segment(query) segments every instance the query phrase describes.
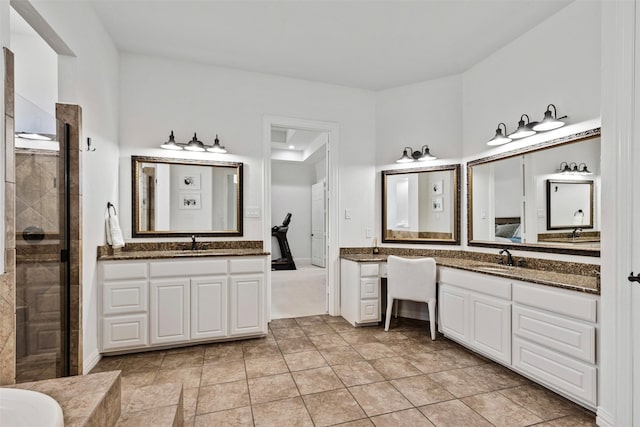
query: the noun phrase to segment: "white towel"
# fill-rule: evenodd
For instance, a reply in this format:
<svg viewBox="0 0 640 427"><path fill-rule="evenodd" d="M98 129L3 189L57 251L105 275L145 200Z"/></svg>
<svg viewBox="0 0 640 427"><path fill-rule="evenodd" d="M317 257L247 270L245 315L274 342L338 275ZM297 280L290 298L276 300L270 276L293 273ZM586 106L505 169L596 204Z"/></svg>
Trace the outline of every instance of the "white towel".
<svg viewBox="0 0 640 427"><path fill-rule="evenodd" d="M107 243L112 246L113 249L123 248L125 245L122 232L119 223L119 221L116 215L110 213L109 217L106 220L106 235Z"/></svg>

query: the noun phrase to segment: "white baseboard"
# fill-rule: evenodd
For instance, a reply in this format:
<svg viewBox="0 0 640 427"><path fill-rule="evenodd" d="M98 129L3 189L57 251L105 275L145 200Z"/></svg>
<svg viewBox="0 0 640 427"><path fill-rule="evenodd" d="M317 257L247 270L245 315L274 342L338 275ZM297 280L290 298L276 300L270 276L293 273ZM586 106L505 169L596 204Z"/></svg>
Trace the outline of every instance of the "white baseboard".
<svg viewBox="0 0 640 427"><path fill-rule="evenodd" d="M599 407L597 411L596 423L598 426L605 427L614 427L615 423L612 415L601 407Z"/></svg>
<svg viewBox="0 0 640 427"><path fill-rule="evenodd" d="M102 356L98 351L96 348L83 362L83 375L85 375L89 373L97 364L100 360L101 360Z"/></svg>

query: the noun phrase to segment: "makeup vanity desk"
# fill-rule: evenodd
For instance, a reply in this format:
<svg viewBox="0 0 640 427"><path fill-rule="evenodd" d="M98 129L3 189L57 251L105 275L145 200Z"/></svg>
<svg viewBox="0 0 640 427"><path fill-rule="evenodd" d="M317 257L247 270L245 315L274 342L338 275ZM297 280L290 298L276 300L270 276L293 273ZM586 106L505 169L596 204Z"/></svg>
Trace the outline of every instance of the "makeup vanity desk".
<svg viewBox="0 0 640 427"><path fill-rule="evenodd" d="M599 313L599 279L595 273L597 266L585 265L570 265L563 271L589 272L589 266L594 268L593 275L571 274L517 267L509 267L477 259L477 254L461 251L450 251L455 257L434 257L437 265L438 300L438 330L447 337L540 383L593 411L597 406L597 386ZM342 254L341 259L341 315L354 326L372 325L381 321L386 299L383 283L387 276L386 265L387 254Z"/></svg>

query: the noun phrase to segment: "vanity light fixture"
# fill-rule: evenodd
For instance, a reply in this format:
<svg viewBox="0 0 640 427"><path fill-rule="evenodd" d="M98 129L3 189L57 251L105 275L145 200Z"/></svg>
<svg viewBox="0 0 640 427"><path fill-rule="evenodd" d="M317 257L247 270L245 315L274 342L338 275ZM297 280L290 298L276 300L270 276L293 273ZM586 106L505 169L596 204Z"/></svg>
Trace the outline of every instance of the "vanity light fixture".
<svg viewBox="0 0 640 427"><path fill-rule="evenodd" d="M529 116L526 113L521 116L517 130L507 136L512 139L520 139L534 135L536 131L532 129ZM524 118L526 117L527 122L525 124Z"/></svg>
<svg viewBox="0 0 640 427"><path fill-rule="evenodd" d="M206 151L205 147L203 143L197 139L197 135L194 132L194 136L184 148L185 150L190 151L198 152L202 152Z"/></svg>
<svg viewBox="0 0 640 427"><path fill-rule="evenodd" d="M563 161L557 171L562 174L585 175L592 175L592 173L587 167L586 163L582 163L578 164L575 162L568 163Z"/></svg>
<svg viewBox="0 0 640 427"><path fill-rule="evenodd" d="M177 151L183 150L183 147L176 143L173 130L172 130L169 137L169 140L161 145L161 148Z"/></svg>
<svg viewBox="0 0 640 427"><path fill-rule="evenodd" d="M417 161L425 161L434 160L438 158L431 154L428 145L423 145L420 151L414 151L412 147L405 147L402 156L395 162L400 163L407 163Z"/></svg>
<svg viewBox="0 0 640 427"><path fill-rule="evenodd" d="M220 145L220 142L217 134L216 133L216 138L214 139L214 143L212 147L208 147L206 150L209 152L222 154L227 153L227 151L225 147Z"/></svg>
<svg viewBox="0 0 640 427"><path fill-rule="evenodd" d="M549 104L544 114L544 117L542 121L532 126L532 129L536 132L553 130L561 127L566 124L561 120L567 117L566 115L562 117L558 118L557 113L556 106L553 104ZM553 113L552 115L551 108L553 106Z"/></svg>
<svg viewBox="0 0 640 427"><path fill-rule="evenodd" d="M512 141L512 139L506 136L507 132L506 126L502 121L496 130L496 134L492 139L487 142L487 145L491 146L495 146L502 145L508 143ZM502 131L501 125L504 129L504 135Z"/></svg>
<svg viewBox="0 0 640 427"><path fill-rule="evenodd" d="M592 175L592 172L589 170L588 169L586 164L584 163L580 163L578 166L578 173L584 175Z"/></svg>

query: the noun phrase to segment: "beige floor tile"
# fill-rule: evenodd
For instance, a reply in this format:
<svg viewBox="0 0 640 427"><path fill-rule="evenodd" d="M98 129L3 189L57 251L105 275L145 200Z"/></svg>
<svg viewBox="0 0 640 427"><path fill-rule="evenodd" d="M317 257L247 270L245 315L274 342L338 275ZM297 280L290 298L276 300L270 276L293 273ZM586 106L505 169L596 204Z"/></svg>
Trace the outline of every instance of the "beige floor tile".
<svg viewBox="0 0 640 427"><path fill-rule="evenodd" d="M199 415L195 417L195 427L249 427L254 426L251 408L250 406L243 407Z"/></svg>
<svg viewBox="0 0 640 427"><path fill-rule="evenodd" d="M369 417L406 409L412 407L411 403L406 399L388 382L376 383L353 387L349 389L353 396Z"/></svg>
<svg viewBox="0 0 640 427"><path fill-rule="evenodd" d="M408 361L423 373L425 374L455 369L457 364L452 360L440 354L440 352L429 352L427 353L420 353L404 356Z"/></svg>
<svg viewBox="0 0 640 427"><path fill-rule="evenodd" d="M335 334L335 332L329 325L325 324L313 324L311 325L303 326L302 328L306 335L309 336L325 335L330 334Z"/></svg>
<svg viewBox="0 0 640 427"><path fill-rule="evenodd" d="M377 342L373 343L357 344L352 345L354 349L362 355L364 359L369 360L396 356L396 354L384 344Z"/></svg>
<svg viewBox="0 0 640 427"><path fill-rule="evenodd" d="M200 382L202 367L185 367L187 368L159 370L154 380L154 384L158 384L181 383L185 389L187 388L200 387Z"/></svg>
<svg viewBox="0 0 640 427"><path fill-rule="evenodd" d="M333 366L333 370L347 387L384 381L384 377L379 372L373 368L369 362L365 361Z"/></svg>
<svg viewBox="0 0 640 427"><path fill-rule="evenodd" d="M597 425L595 421L595 415L579 414L581 415L575 415L559 418L554 420L539 424L535 427L541 426L548 427L596 427Z"/></svg>
<svg viewBox="0 0 640 427"><path fill-rule="evenodd" d="M319 350L322 355L329 364L330 365L337 365L351 363L360 361L364 360L361 355L350 346L342 346L338 347L324 348Z"/></svg>
<svg viewBox="0 0 640 427"><path fill-rule="evenodd" d="M298 326L298 324L295 319L291 318L286 318L288 319L274 319L269 323L269 327L272 329L281 328L289 328L293 327Z"/></svg>
<svg viewBox="0 0 640 427"><path fill-rule="evenodd" d="M371 365L387 379L394 379L418 375L423 373L419 370L408 361L402 357L391 357L389 358L382 358L371 361Z"/></svg>
<svg viewBox="0 0 640 427"><path fill-rule="evenodd" d="M319 368L300 371L292 373L295 382L301 395L303 395L328 391L337 389L344 388L343 384L330 367L322 367L324 368Z"/></svg>
<svg viewBox="0 0 640 427"><path fill-rule="evenodd" d="M345 341L349 344L353 345L360 344L375 343L379 343L379 342L372 333L362 332L343 332L339 334L343 339Z"/></svg>
<svg viewBox="0 0 640 427"><path fill-rule="evenodd" d="M425 374L420 376L408 377L390 381L393 386L397 389L415 406L421 406L443 401L454 399L455 397L437 383L430 379Z"/></svg>
<svg viewBox="0 0 640 427"><path fill-rule="evenodd" d="M453 400L442 402L429 405L418 408L433 424L439 427L492 427L491 423L478 414L459 400Z"/></svg>
<svg viewBox="0 0 640 427"><path fill-rule="evenodd" d="M322 318L324 322L328 324L343 323L349 323L341 316L333 316L329 314L319 316Z"/></svg>
<svg viewBox="0 0 640 427"><path fill-rule="evenodd" d="M515 403L498 392L491 392L489 393L476 395L461 399L465 404L477 412L497 427L512 427L526 426L544 421L543 420L521 406Z"/></svg>
<svg viewBox="0 0 640 427"><path fill-rule="evenodd" d="M222 343L220 344L212 345L205 348L204 358L204 362L207 363L214 361L222 361L243 360L243 347L241 343Z"/></svg>
<svg viewBox="0 0 640 427"><path fill-rule="evenodd" d="M245 362L246 372L248 378L255 378L265 376L287 373L289 370L283 357L279 355L279 356L268 357L264 358L248 359Z"/></svg>
<svg viewBox="0 0 640 427"><path fill-rule="evenodd" d="M339 322L331 323L327 322L327 323L334 331L339 333L352 331L354 328L352 325L345 321L343 322Z"/></svg>
<svg viewBox="0 0 640 427"><path fill-rule="evenodd" d="M202 368L201 383L202 386L227 382L237 381L246 379L245 364L241 359L240 361L205 363Z"/></svg>
<svg viewBox="0 0 640 427"><path fill-rule="evenodd" d="M276 356L281 354L281 353L275 341L267 341L269 342L252 343L243 345L243 352L245 360L252 358L260 358Z"/></svg>
<svg viewBox="0 0 640 427"><path fill-rule="evenodd" d="M316 426L324 426L348 422L364 418L366 415L352 396L347 390L342 389L338 390L302 396ZM371 424L362 424L366 426Z"/></svg>
<svg viewBox="0 0 640 427"><path fill-rule="evenodd" d="M579 414L580 410L576 406L552 392L536 385L526 385L500 391L501 394L535 414L544 420L549 420L566 416Z"/></svg>
<svg viewBox="0 0 640 427"><path fill-rule="evenodd" d="M526 384L528 380L512 371L499 365L492 363L485 364L462 369L463 370L482 382L489 384L492 390L496 390L514 387Z"/></svg>
<svg viewBox="0 0 640 427"><path fill-rule="evenodd" d="M306 337L302 337L298 338L278 340L277 342L281 352L284 354L300 352L305 351L315 350L316 348L312 342Z"/></svg>
<svg viewBox="0 0 640 427"><path fill-rule="evenodd" d="M385 343L400 341L409 339L406 335L401 332L395 331L389 330L391 331L382 331L374 333L373 336L379 341Z"/></svg>
<svg viewBox="0 0 640 427"><path fill-rule="evenodd" d="M334 426L345 427L371 427L375 425L367 418L359 420L345 423L337 424Z"/></svg>
<svg viewBox="0 0 640 427"><path fill-rule="evenodd" d="M273 329L272 332L276 340L298 338L305 337L304 331L298 326L295 327L278 329Z"/></svg>
<svg viewBox="0 0 640 427"><path fill-rule="evenodd" d="M340 335L336 334L328 334L324 335L311 336L309 337L310 341L315 345L317 349L324 349L336 347L343 347L349 345Z"/></svg>
<svg viewBox="0 0 640 427"><path fill-rule="evenodd" d="M248 382L252 405L272 401L299 396L299 393L295 383L291 375L287 373L288 374L282 374L264 377L248 379Z"/></svg>
<svg viewBox="0 0 640 427"><path fill-rule="evenodd" d="M192 417L184 419L183 423L183 427L194 427L195 425L195 416Z"/></svg>
<svg viewBox="0 0 640 427"><path fill-rule="evenodd" d="M163 352L150 352L148 353L143 353L131 355L123 359L118 368L124 372L147 371L160 367L165 356Z"/></svg>
<svg viewBox="0 0 640 427"><path fill-rule="evenodd" d="M183 390L183 401L184 415L184 419L193 418L196 414L196 410L199 388L192 388Z"/></svg>
<svg viewBox="0 0 640 427"><path fill-rule="evenodd" d="M253 407L253 415L256 427L269 427L290 426L313 427L313 423L309 414L301 398L296 397L287 399L255 405Z"/></svg>
<svg viewBox="0 0 640 427"><path fill-rule="evenodd" d="M197 415L218 411L246 406L250 405L249 394L246 381L235 381L237 382L224 383L200 387L196 411Z"/></svg>
<svg viewBox="0 0 640 427"><path fill-rule="evenodd" d="M287 354L284 355L285 360L289 368L292 372L297 371L327 366L327 364L325 360L319 352L314 350L315 351L310 351L297 353Z"/></svg>
<svg viewBox="0 0 640 427"><path fill-rule="evenodd" d="M377 416L371 419L376 427L395 427L399 426L414 427L432 427L434 426L421 412L414 408L406 410Z"/></svg>
<svg viewBox="0 0 640 427"><path fill-rule="evenodd" d="M314 316L312 316L302 317L296 318L296 322L301 326L305 326L324 323L322 316L318 315Z"/></svg>
<svg viewBox="0 0 640 427"><path fill-rule="evenodd" d="M455 396L459 398L481 393L491 391L490 385L480 381L461 369L453 370L429 374L428 377L439 384Z"/></svg>
<svg viewBox="0 0 640 427"><path fill-rule="evenodd" d="M408 340L386 342L386 346L400 356L407 356L411 355L428 353L433 351L429 347L416 341L412 339L406 339Z"/></svg>
<svg viewBox="0 0 640 427"><path fill-rule="evenodd" d="M140 388L133 393L126 408L125 413L131 413L156 408L174 405L178 401L180 396L182 393L182 385L178 384L165 384L161 385L153 385Z"/></svg>
<svg viewBox="0 0 640 427"><path fill-rule="evenodd" d="M178 405L172 405L159 408L148 409L123 415L118 421L116 425L118 427L139 427L143 426L166 427L173 427L174 424L177 417Z"/></svg>
<svg viewBox="0 0 640 427"><path fill-rule="evenodd" d="M167 354L162 362L161 369L171 369L191 367L199 367L203 364L204 356L204 351L197 351L195 352L185 352L181 353Z"/></svg>
<svg viewBox="0 0 640 427"><path fill-rule="evenodd" d="M127 372L123 372L121 375L121 390L126 390L130 389L134 390L138 388L152 384L159 369L155 369L151 371Z"/></svg>
<svg viewBox="0 0 640 427"><path fill-rule="evenodd" d="M452 348L452 349L437 351L441 356L449 359L453 361L455 368L462 368L466 367L479 365L484 364L488 362L488 360L480 356L475 354L468 350L461 348Z"/></svg>

